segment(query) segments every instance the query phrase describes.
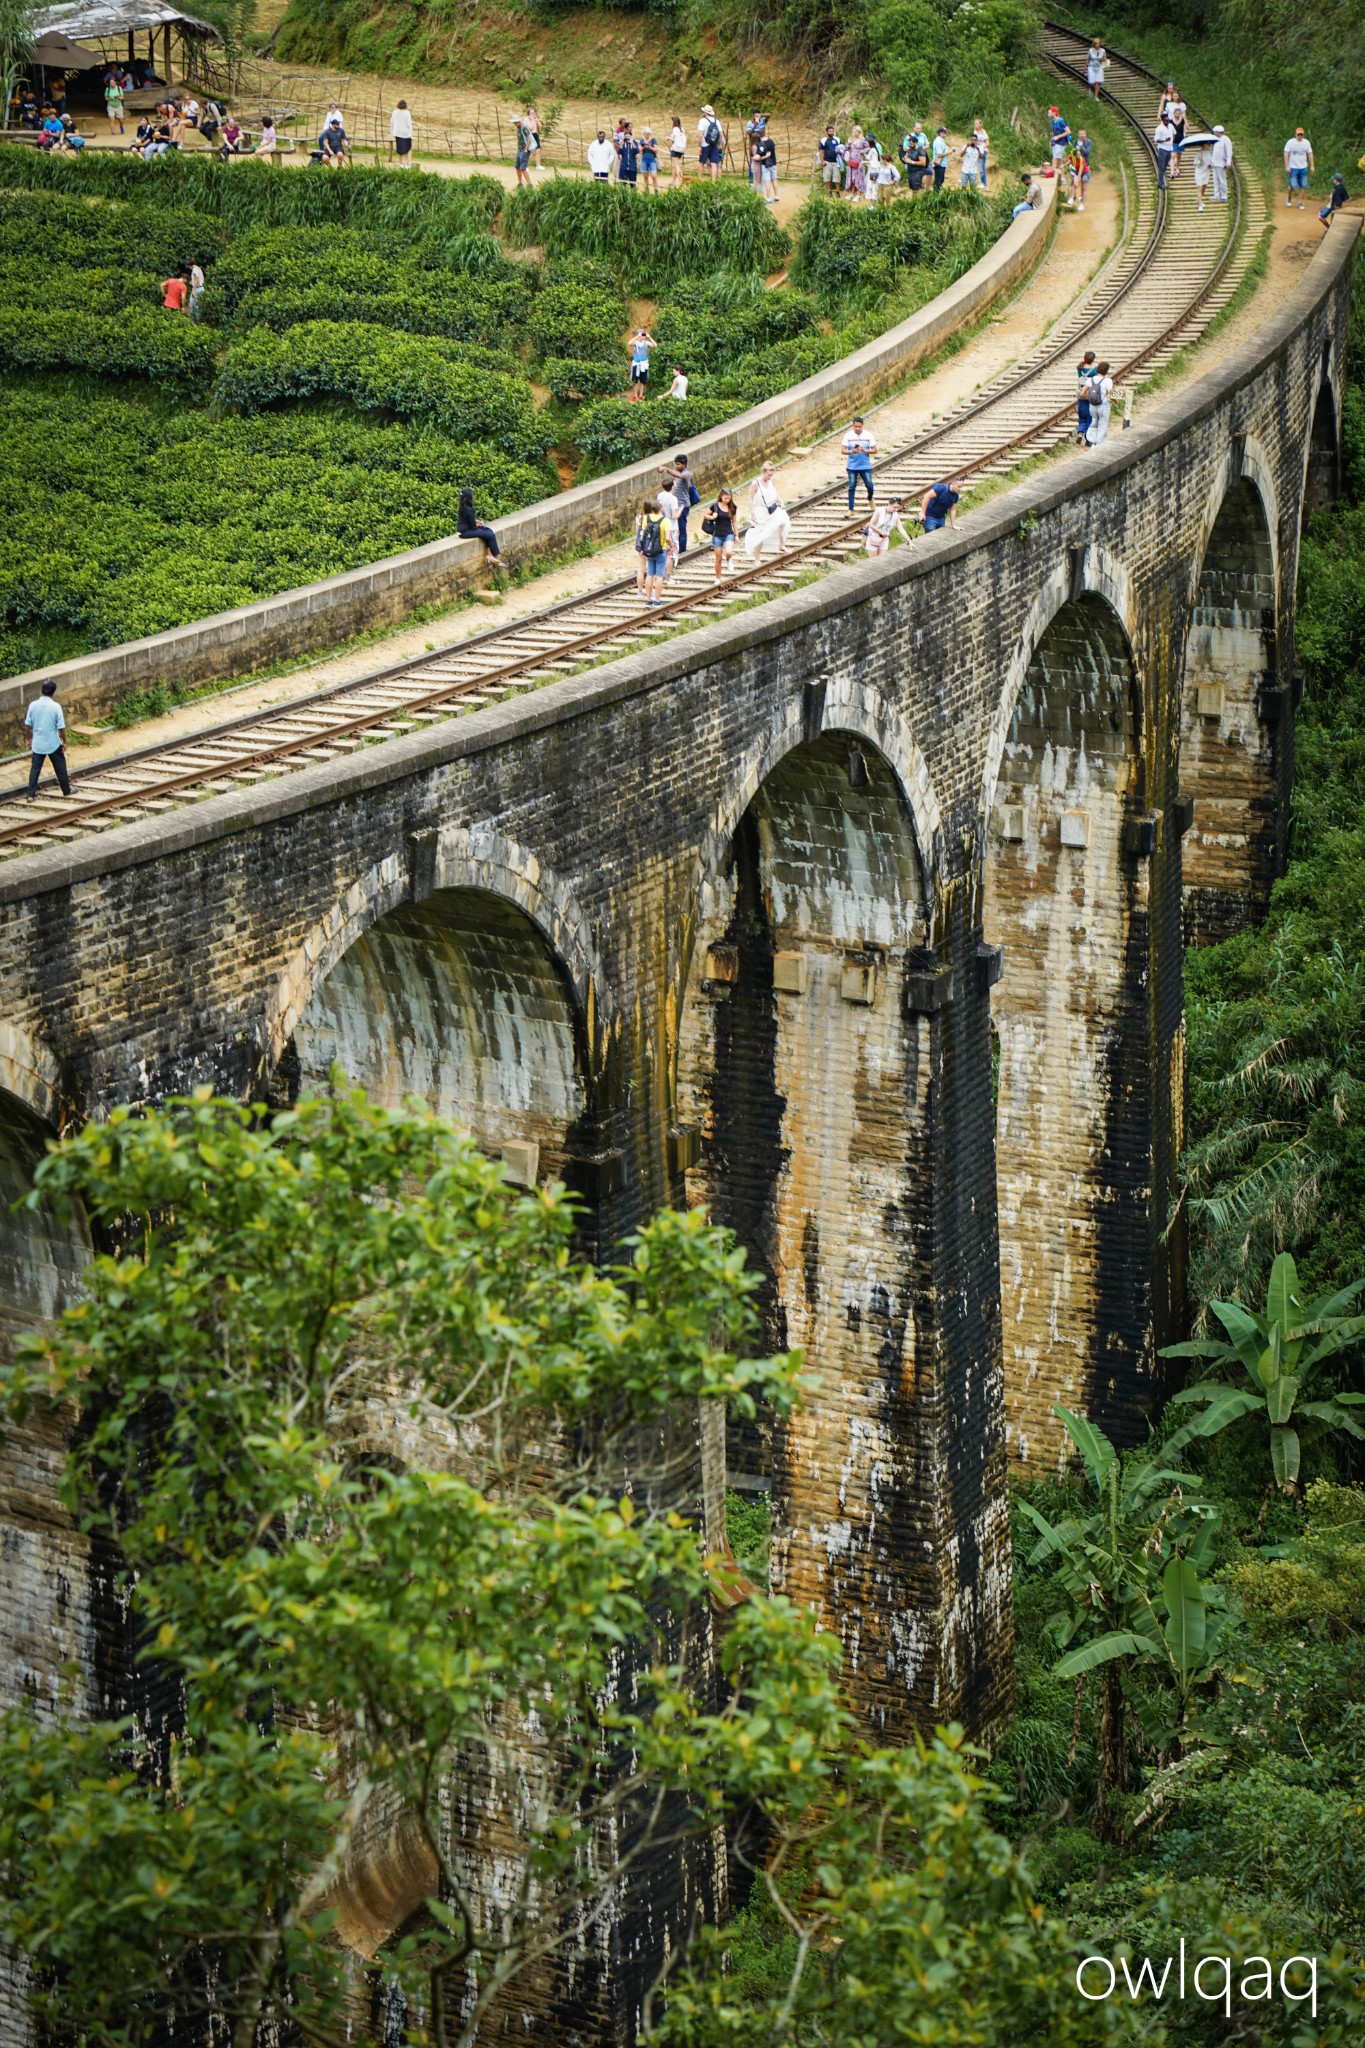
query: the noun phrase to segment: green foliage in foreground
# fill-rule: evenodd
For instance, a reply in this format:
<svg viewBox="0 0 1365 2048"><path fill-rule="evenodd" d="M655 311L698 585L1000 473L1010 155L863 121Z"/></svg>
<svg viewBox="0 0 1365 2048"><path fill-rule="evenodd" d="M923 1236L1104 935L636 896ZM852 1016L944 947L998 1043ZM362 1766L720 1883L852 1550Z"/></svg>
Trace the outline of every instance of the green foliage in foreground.
<svg viewBox="0 0 1365 2048"><path fill-rule="evenodd" d="M208 333L185 320L170 318L160 306L133 305L113 313L88 312L69 307L53 311L25 303L0 311L0 368L7 370L82 370L90 374L145 379L155 383L182 387L188 394L203 398L213 380L217 366L217 343Z"/></svg>
<svg viewBox="0 0 1365 2048"><path fill-rule="evenodd" d="M561 1189L516 1196L472 1144L418 1107L389 1112L347 1095L273 1119L202 1094L147 1115L118 1112L55 1149L38 1172L34 1203L76 1202L118 1250L93 1260L83 1301L2 1370L0 1404L14 1421L56 1401L75 1413L62 1494L83 1527L116 1556L145 1670L182 1703L163 1750L129 1719L84 1726L44 1702L0 1721L0 1929L33 1963L26 1998L47 2039L128 2048L205 2025L243 2042L279 2026L314 2044L335 2039L350 1958L330 1941L333 1880L366 1817L402 1806L433 1871L434 1895L369 1967L376 2008L407 1999L409 2039L466 2048L500 1990L611 1911L629 1859L650 1852L709 1860L720 1823L765 1846L764 1894L793 1936L791 1961L763 2010L737 2014L717 1942L702 1942L670 1989L666 2037L676 2048L766 2038L774 2043L922 2041L1093 2042L1098 2036L1070 1989L1075 1954L1064 1927L1040 1914L957 1733L895 1753L857 1743L837 1689L838 1644L785 1602L756 1599L731 1619L716 1710L683 1677L706 1570L692 1527L695 1400L791 1406L796 1361L750 1359L752 1277L724 1232L667 1211L639 1234L619 1275L580 1266ZM492 1932L472 1906L447 1814L470 1777L498 1809L505 1906ZM1132 2037L1118 2012L1097 2038Z"/></svg>
<svg viewBox="0 0 1365 2048"><path fill-rule="evenodd" d="M8 632L0 631L0 671L17 672L51 658L161 630L436 539L453 531L458 490L469 484L493 518L553 491L558 479L543 465L513 462L488 442L456 442L437 432L317 411L216 419L187 408L166 409L154 395L116 396L89 384L15 380L0 388L0 438L12 465L0 559ZM60 520L48 492L33 489L25 449L34 445L61 449Z"/></svg>

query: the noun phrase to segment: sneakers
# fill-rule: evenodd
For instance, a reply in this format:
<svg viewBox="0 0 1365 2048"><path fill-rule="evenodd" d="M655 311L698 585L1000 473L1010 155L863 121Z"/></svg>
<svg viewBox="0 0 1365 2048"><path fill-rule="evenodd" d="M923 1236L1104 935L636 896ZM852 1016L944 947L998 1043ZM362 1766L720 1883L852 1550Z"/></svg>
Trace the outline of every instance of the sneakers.
<svg viewBox="0 0 1365 2048"><path fill-rule="evenodd" d="M1289 207L1293 204L1292 195L1286 195L1286 206Z"/></svg>

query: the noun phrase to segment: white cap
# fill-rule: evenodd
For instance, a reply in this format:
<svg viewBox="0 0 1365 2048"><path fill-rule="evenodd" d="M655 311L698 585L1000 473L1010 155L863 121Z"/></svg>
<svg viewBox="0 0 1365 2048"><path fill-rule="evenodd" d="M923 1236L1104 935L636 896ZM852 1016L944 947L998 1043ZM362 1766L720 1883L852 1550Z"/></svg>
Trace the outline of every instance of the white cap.
<svg viewBox="0 0 1365 2048"><path fill-rule="evenodd" d="M1215 134L1223 134L1225 131L1221 124L1215 124L1212 131Z"/></svg>
<svg viewBox="0 0 1365 2048"><path fill-rule="evenodd" d="M711 105L707 104L702 106L701 110L702 114L713 117L714 119L714 110Z"/></svg>

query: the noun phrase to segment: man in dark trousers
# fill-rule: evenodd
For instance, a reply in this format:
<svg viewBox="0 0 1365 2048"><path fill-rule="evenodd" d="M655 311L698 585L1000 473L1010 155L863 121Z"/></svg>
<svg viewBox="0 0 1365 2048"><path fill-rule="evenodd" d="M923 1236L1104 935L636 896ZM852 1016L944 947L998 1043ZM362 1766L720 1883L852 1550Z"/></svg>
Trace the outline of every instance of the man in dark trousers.
<svg viewBox="0 0 1365 2048"><path fill-rule="evenodd" d="M44 761L50 758L63 794L69 796L73 793L64 751L65 718L61 708L56 702L56 681L48 680L42 686L42 695L31 703L26 714L25 725L30 734L31 757L28 790L28 799L34 801Z"/></svg>

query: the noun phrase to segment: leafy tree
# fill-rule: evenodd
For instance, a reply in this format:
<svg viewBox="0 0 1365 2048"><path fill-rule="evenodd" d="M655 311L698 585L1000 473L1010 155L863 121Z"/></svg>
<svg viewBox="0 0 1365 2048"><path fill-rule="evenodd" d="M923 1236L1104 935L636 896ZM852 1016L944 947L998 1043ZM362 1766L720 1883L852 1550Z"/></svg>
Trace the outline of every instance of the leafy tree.
<svg viewBox="0 0 1365 2048"><path fill-rule="evenodd" d="M1365 1405L1365 1394L1337 1391L1306 1400L1327 1361L1360 1341L1365 1332L1365 1315L1345 1313L1365 1287L1365 1279L1306 1304L1301 1300L1296 1264L1288 1252L1279 1254L1272 1265L1263 1311L1248 1310L1237 1301L1214 1301L1209 1307L1227 1333L1224 1338L1199 1338L1164 1349L1162 1356L1200 1359L1226 1371L1245 1385L1218 1376L1183 1389L1172 1398L1176 1404L1205 1403L1205 1413L1165 1442L1168 1455L1193 1439L1210 1437L1249 1416L1257 1415L1267 1428L1274 1485L1290 1493L1297 1489L1301 1459L1301 1433L1343 1432L1365 1442L1365 1431L1350 1410Z"/></svg>
<svg viewBox="0 0 1365 2048"><path fill-rule="evenodd" d="M77 1420L63 1491L88 1532L120 1555L146 1694L175 1702L164 1724L11 1714L0 1737L0 1854L8 1879L2 1931L32 1959L35 2013L61 2039L118 2048L208 2016L245 2048L261 2025L289 2023L311 2041L338 2038L348 1959L331 1933L348 1856L377 1816L413 1832L432 1876L427 1910L377 1967L429 2011L434 2042L466 2044L512 1982L616 1909L633 1864L716 1825L738 1736L786 1770L789 1725L761 1717L775 1670L812 1743L832 1710L831 1646L787 1608L769 1610L768 1659L719 1713L704 1716L680 1676L706 1583L689 1509L696 1400L792 1399L792 1363L738 1357L751 1328L742 1255L698 1217L665 1214L640 1235L621 1274L596 1274L571 1256L572 1209L559 1190L514 1198L478 1151L434 1118L345 1098L270 1120L203 1094L142 1119L120 1112L57 1149L39 1170L34 1200L82 1202L94 1227L122 1243L89 1268L87 1297L53 1331L27 1341L3 1378L8 1412L64 1402ZM451 1780L480 1782L507 1884L494 1904L485 1864L448 1818Z"/></svg>
<svg viewBox="0 0 1365 2048"><path fill-rule="evenodd" d="M0 125L7 123L11 98L27 65L31 50L38 33L38 8L34 0L0 0Z"/></svg>
<svg viewBox="0 0 1365 2048"><path fill-rule="evenodd" d="M1114 1831L1112 1795L1127 1789L1126 1680L1138 1664L1161 1679L1168 1704L1155 1709L1142 1701L1148 1736L1166 1755L1176 1751L1197 1685L1210 1675L1223 1623L1221 1597L1200 1579L1212 1559L1213 1511L1191 1494L1189 1475L1131 1455L1123 1459L1098 1427L1060 1407L1057 1412L1079 1452L1095 1504L1091 1512L1049 1522L1027 1498L1019 1506L1040 1535L1029 1566L1051 1562L1066 1604L1048 1622L1049 1636L1063 1654L1054 1667L1056 1677L1081 1681L1092 1671L1100 1672L1100 1783L1095 1814L1095 1829L1103 1838Z"/></svg>

